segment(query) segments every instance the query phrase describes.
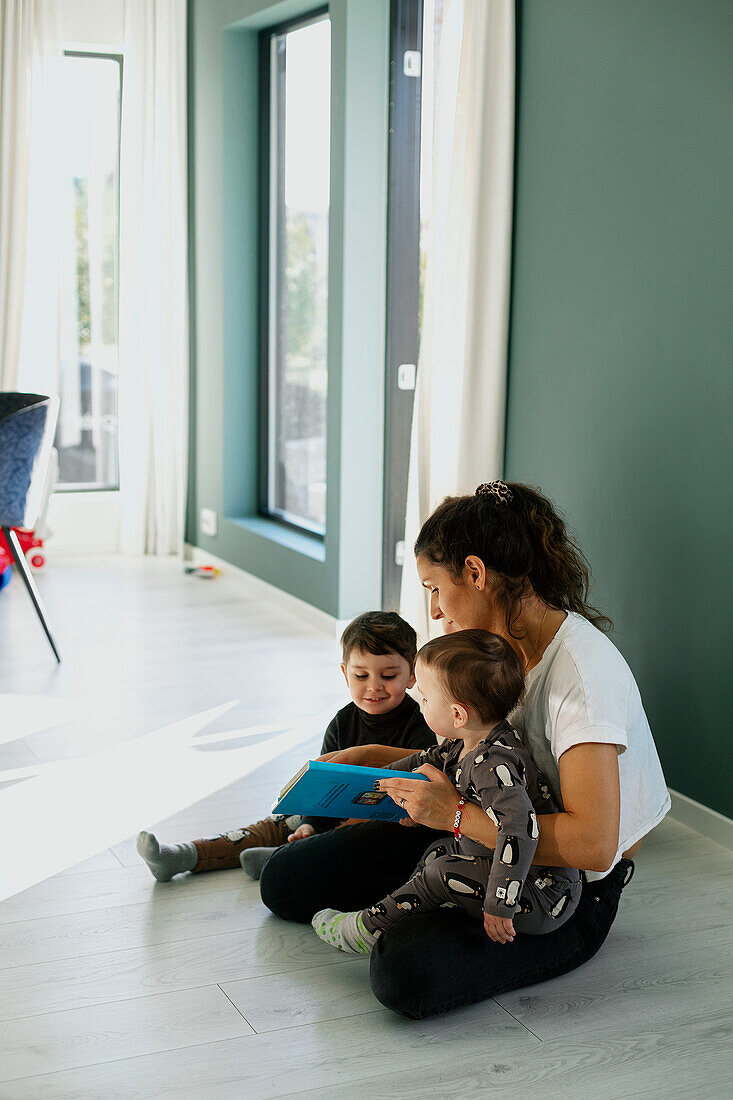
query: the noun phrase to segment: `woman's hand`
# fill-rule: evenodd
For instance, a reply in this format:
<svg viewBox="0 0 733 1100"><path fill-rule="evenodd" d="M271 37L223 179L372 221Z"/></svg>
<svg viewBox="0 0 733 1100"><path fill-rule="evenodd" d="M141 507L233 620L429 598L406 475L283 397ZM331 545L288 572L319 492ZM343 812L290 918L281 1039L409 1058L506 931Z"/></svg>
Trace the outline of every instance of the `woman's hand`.
<svg viewBox="0 0 733 1100"><path fill-rule="evenodd" d="M361 766L382 767L401 759L409 754L409 750L403 747L370 744L355 746L321 755L317 759L321 761Z"/></svg>
<svg viewBox="0 0 733 1100"><path fill-rule="evenodd" d="M515 935L515 931L512 919L497 917L484 912L484 927L487 934L492 941L500 943L513 942Z"/></svg>
<svg viewBox="0 0 733 1100"><path fill-rule="evenodd" d="M310 836L315 835L316 830L311 824L301 824L288 838L288 843L309 837Z"/></svg>
<svg viewBox="0 0 733 1100"><path fill-rule="evenodd" d="M415 770L426 775L430 782L400 778L379 780L379 789L385 791L395 803L403 807L413 822L438 830L451 831L460 797L459 792L446 775L431 765L425 764Z"/></svg>

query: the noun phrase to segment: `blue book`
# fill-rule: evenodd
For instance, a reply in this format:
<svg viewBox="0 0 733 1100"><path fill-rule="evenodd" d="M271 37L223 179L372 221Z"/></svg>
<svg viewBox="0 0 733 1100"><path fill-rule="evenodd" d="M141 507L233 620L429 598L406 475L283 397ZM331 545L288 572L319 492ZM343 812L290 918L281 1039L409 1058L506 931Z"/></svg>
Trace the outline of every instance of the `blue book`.
<svg viewBox="0 0 733 1100"><path fill-rule="evenodd" d="M397 777L429 781L424 774L317 761L310 761L286 784L272 808L274 814L287 816L295 814L342 819L355 818L389 821L398 821L407 816L407 812L391 800L388 794L374 789L377 779Z"/></svg>

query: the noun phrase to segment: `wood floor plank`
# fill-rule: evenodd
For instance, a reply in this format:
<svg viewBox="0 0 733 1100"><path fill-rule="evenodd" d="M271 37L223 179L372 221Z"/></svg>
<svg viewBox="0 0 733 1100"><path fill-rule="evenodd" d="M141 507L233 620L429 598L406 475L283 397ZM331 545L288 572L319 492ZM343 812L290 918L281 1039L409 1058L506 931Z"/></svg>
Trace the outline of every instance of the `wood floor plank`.
<svg viewBox="0 0 733 1100"><path fill-rule="evenodd" d="M313 968L306 973L292 972L222 984L222 988L258 1034L378 1011L380 1007L371 991L369 979L369 959L350 958L347 965L336 963Z"/></svg>
<svg viewBox="0 0 733 1100"><path fill-rule="evenodd" d="M320 943L310 927L282 922L258 908L256 919L258 923L245 931L216 935L203 935L184 941L49 962L37 962L0 971L0 1018L10 1019L63 1008L87 1006L157 993L294 971L306 972L309 968L326 964L348 964L349 958Z"/></svg>
<svg viewBox="0 0 733 1100"><path fill-rule="evenodd" d="M203 935L245 930L259 924L261 917L256 885L242 874L240 884L231 890L185 897L173 894L166 883L151 888L148 902L61 917L46 917L0 925L0 956L4 967L28 965L41 959L51 961L103 954L114 951L195 939ZM4 971L0 968L0 989Z"/></svg>
<svg viewBox="0 0 733 1100"><path fill-rule="evenodd" d="M296 1096L303 1090L324 1088L337 1082L350 1094L353 1083L360 1080L370 1066L380 1065L382 1092L399 1096L392 1086L401 1073L423 1067L423 1071L443 1059L447 1047L457 1066L462 1064L490 1041L493 1057L501 1061L521 1058L539 1042L492 1001L436 1020L408 1021L385 1010L346 1019L319 1023L176 1051L140 1057L14 1083L14 1100L26 1100L42 1087L55 1100L82 1100L88 1098L187 1097L212 1100L242 1096L249 1100L281 1094Z"/></svg>
<svg viewBox="0 0 733 1100"><path fill-rule="evenodd" d="M670 843L677 843L682 839L697 836L694 830L668 816L644 838L641 851L646 852L653 848Z"/></svg>
<svg viewBox="0 0 733 1100"><path fill-rule="evenodd" d="M491 1043L491 1032L487 1032L483 1055L461 1065L459 1078L448 1048L442 1064L434 1064L429 1054L426 1064L416 1069L405 1065L389 1082L390 1094L399 1100L418 1100L458 1096L472 1099L543 1096L543 1100L681 1100L689 1095L704 1100L728 1100L733 1092L733 1059L730 1019L711 1014L700 1020L692 1020L686 1036L674 1036L659 1030L630 1031L612 1039L578 1040L573 1034L529 1048L518 1056L506 1056ZM348 1084L348 1100L371 1100L385 1091L385 1075L374 1073ZM273 1100L295 1095L304 1100L342 1100L345 1088L339 1083L291 1093L280 1091Z"/></svg>
<svg viewBox="0 0 733 1100"><path fill-rule="evenodd" d="M169 883L157 884L147 867L140 861L136 867L122 867L118 862L117 867L82 876L58 875L4 901L0 906L0 924L35 919L65 916L135 904L164 904L174 899L189 899L205 894L247 890L256 898L257 885L249 886L249 881L240 869L193 875L177 876Z"/></svg>
<svg viewBox="0 0 733 1100"><path fill-rule="evenodd" d="M654 881L662 875L668 882L676 867L681 866L688 868L694 864L704 870L711 866L710 861L717 858L720 868L727 868L727 874L733 866L733 852L717 845L700 836L696 836L693 841L687 841L677 846L667 846L646 854L645 858L636 860L640 882Z"/></svg>
<svg viewBox="0 0 733 1100"><path fill-rule="evenodd" d="M62 873L69 875L79 875L87 873L95 873L101 870L115 869L121 866L120 862L114 855L110 849L106 849L68 869ZM2 902L0 907L6 903Z"/></svg>
<svg viewBox="0 0 733 1100"><path fill-rule="evenodd" d="M0 1082L6 1082L4 1095L9 1098L15 1090L11 1082L15 1079L42 1073L47 1073L205 1043L211 1040L252 1034L252 1029L217 986L138 998L95 1007L48 1013L36 1017L11 1021L0 1025L0 1044L3 1052L0 1064Z"/></svg>
<svg viewBox="0 0 733 1100"><path fill-rule="evenodd" d="M690 921L687 914L690 907L696 914L707 917L714 906L718 912L730 914L733 903L733 864L729 861L721 862L715 857L706 857L685 868L685 878L680 878L675 874L658 874L645 881L643 876L633 881L623 896L621 904L629 916L637 916L641 923L652 910L665 908L678 914L680 922L684 925ZM675 898L675 886L679 892L682 880L688 886L694 901L685 906L682 896Z"/></svg>
<svg viewBox="0 0 733 1100"><path fill-rule="evenodd" d="M628 959L630 952L645 953L647 957L661 961L667 955L679 955L681 951L679 914L661 910L641 921L638 914L622 913L617 918L599 957L612 956L622 966L624 958ZM696 922L694 939L687 941L697 949L715 952L733 945L733 925L727 915L711 907Z"/></svg>
<svg viewBox="0 0 733 1100"><path fill-rule="evenodd" d="M733 852L723 848L708 839L694 833L688 836L679 837L672 841L658 844L648 849L644 846L635 859L636 863L641 871L655 867L670 867L678 858L691 857L704 858L710 855L728 852L728 856L733 856Z"/></svg>
<svg viewBox="0 0 733 1100"><path fill-rule="evenodd" d="M634 949L628 947L622 952L601 952L582 968L552 981L498 996L496 1001L544 1041L560 1038L570 1033L577 1036L592 1032L601 1032L608 1036L669 1025L683 1033L683 1020L696 1018L713 1009L729 1016L733 1025L733 944L717 948L690 946L681 954L677 951L667 955L650 954L648 945L643 944Z"/></svg>

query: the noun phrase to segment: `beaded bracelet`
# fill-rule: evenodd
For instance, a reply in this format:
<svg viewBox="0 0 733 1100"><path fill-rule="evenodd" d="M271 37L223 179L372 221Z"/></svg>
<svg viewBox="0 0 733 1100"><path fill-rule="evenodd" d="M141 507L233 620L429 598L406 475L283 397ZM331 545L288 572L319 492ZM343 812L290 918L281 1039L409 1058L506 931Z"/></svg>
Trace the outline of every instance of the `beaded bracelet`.
<svg viewBox="0 0 733 1100"><path fill-rule="evenodd" d="M460 797L454 820L453 830L455 839L460 839L461 835L459 828L461 820L463 808L465 804L465 797Z"/></svg>

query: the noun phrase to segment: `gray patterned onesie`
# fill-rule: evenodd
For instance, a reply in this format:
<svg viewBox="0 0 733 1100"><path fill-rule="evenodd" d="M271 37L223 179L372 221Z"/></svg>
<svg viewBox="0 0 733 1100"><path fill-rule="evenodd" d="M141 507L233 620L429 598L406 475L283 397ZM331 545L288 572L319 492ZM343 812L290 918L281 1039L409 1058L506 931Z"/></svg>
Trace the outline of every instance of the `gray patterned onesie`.
<svg viewBox="0 0 733 1100"><path fill-rule="evenodd" d="M393 770L408 771L428 763L447 774L467 801L481 806L499 829L495 851L465 837L440 839L424 853L410 881L362 913L365 926L369 932L383 931L416 911L456 905L481 920L484 913L513 919L517 932L537 934L551 932L571 916L580 898L581 883L579 870L531 866L539 835L537 815L559 812L548 786L539 774L520 737L507 721L500 722L474 750L461 757L463 741L445 741L439 746L415 754L389 765Z"/></svg>

